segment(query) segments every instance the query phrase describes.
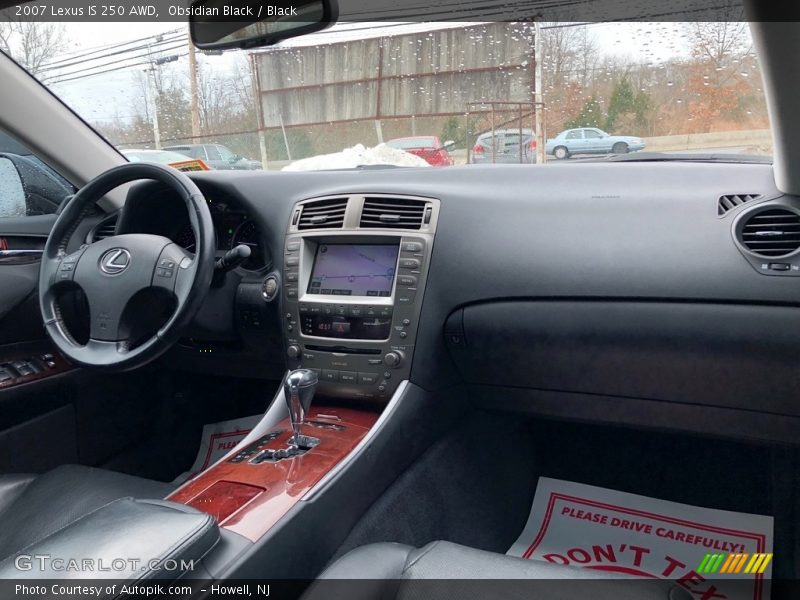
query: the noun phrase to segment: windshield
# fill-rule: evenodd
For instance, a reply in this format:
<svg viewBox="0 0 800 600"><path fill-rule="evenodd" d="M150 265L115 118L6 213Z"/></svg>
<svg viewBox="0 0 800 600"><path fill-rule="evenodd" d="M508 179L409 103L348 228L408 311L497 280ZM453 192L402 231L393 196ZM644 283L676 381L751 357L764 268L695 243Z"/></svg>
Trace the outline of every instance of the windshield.
<svg viewBox="0 0 800 600"><path fill-rule="evenodd" d="M749 155L771 155L771 139L761 76L747 23L347 23L267 48L205 53L191 47L186 26L175 22L97 23L0 22L0 48L11 55L120 150L174 150L189 157L201 158L213 169L319 169L382 165L450 169L452 165L546 164L659 154L688 160L714 153L732 160ZM447 154L404 151L438 146L447 142ZM162 157L130 154L143 160L158 160Z"/></svg>

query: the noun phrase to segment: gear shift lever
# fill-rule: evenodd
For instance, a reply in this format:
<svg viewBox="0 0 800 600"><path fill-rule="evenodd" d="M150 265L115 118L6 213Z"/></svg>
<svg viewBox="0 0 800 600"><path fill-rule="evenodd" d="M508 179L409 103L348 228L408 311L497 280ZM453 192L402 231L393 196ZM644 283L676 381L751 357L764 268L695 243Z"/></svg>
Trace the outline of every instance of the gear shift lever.
<svg viewBox="0 0 800 600"><path fill-rule="evenodd" d="M289 373L284 382L284 393L291 420L293 432L290 442L294 447L307 446L306 436L300 435L300 428L313 399L318 381L318 374L308 369L298 369Z"/></svg>

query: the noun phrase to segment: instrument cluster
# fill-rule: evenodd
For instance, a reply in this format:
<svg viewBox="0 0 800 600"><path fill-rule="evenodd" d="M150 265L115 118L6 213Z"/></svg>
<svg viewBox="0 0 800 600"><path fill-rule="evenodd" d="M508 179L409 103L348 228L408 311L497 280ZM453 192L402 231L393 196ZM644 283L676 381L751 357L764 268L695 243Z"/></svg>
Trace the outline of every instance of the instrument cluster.
<svg viewBox="0 0 800 600"><path fill-rule="evenodd" d="M265 268L269 262L258 226L245 211L229 202L206 196L212 215L215 232L217 253L221 255L239 245L247 245L251 250L251 256L242 266L242 268L255 271ZM182 225L171 237L177 244L190 252L194 252L196 241L191 225L187 222Z"/></svg>

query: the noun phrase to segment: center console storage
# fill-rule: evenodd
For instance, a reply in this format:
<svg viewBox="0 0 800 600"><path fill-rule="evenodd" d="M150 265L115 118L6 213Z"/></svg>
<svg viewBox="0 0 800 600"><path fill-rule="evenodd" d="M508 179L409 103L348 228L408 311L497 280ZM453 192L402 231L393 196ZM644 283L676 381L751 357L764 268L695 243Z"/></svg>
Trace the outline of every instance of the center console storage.
<svg viewBox="0 0 800 600"><path fill-rule="evenodd" d="M300 202L293 211L284 247L283 327L289 368L305 368L315 370L320 376L320 392L328 396L384 400L390 398L400 382L408 378L439 210L439 200L426 198L373 194L317 198Z"/></svg>
<svg viewBox="0 0 800 600"><path fill-rule="evenodd" d="M0 563L0 579L59 579L76 570L70 564L104 566L93 571L93 577L135 581L154 579L178 579L192 569L191 565L199 562L219 541L220 533L216 523L210 515L186 506L166 501L123 498L112 502L70 523L25 549L27 556L44 556L50 560L37 561L35 569L19 569L13 556Z"/></svg>

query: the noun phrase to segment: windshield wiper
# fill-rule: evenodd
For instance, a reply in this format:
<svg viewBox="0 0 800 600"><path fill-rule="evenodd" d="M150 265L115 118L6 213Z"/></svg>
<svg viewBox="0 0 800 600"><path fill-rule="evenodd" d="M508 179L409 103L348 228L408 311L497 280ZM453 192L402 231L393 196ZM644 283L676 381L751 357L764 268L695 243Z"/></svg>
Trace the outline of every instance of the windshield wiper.
<svg viewBox="0 0 800 600"><path fill-rule="evenodd" d="M772 164L772 158L768 156L724 153L704 153L692 154L649 152L640 152L632 154L613 154L602 158L588 159L600 162L667 162L671 161L692 162L738 163Z"/></svg>

